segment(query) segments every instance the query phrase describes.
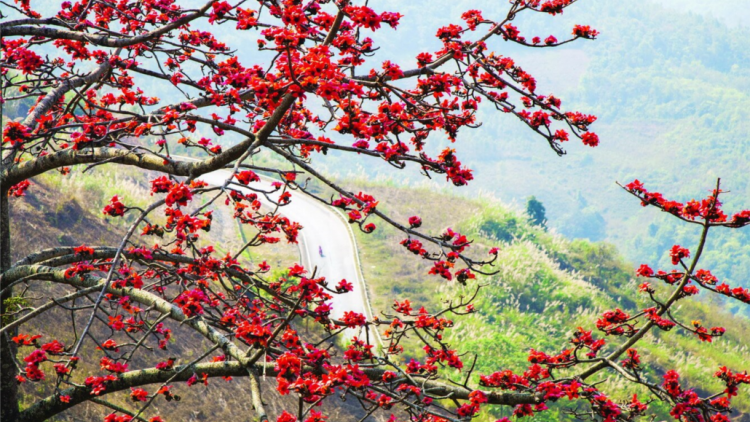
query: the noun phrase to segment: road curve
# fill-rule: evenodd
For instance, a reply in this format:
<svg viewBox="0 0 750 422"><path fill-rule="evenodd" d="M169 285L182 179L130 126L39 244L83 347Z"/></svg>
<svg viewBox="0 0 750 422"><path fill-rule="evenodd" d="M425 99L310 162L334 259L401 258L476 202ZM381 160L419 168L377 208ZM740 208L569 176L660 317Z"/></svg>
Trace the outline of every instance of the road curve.
<svg viewBox="0 0 750 422"><path fill-rule="evenodd" d="M292 199L290 203L280 208L280 213L303 226L298 239L302 265L310 272L317 267L317 276L325 276L330 288L334 288L343 278L349 281L354 287L353 291L346 294L333 295L332 304L332 317L339 320L346 311L352 311L365 315L369 321L373 317L367 296L366 288L361 271L356 244L351 228L339 212L300 191L292 191ZM231 171L219 170L201 176L199 179L213 186L222 186L231 175ZM272 184L274 180L263 177L261 181L252 183L253 188L269 191L273 190ZM258 195L259 201L266 207L273 206L263 195ZM250 189L234 186L232 188L244 193L251 193ZM355 330L349 330L348 338L358 334ZM281 192L268 195L275 199ZM374 341L381 342L379 337L376 333ZM319 255L319 248L323 250L323 255Z"/></svg>

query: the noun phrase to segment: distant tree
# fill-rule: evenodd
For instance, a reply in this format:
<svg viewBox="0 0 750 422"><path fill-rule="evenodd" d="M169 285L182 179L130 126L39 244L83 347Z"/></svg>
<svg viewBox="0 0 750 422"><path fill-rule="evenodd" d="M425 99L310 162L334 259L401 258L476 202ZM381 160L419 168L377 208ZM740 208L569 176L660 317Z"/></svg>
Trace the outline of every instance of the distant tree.
<svg viewBox="0 0 750 422"><path fill-rule="evenodd" d="M668 371L663 382L649 381L634 345L654 328L667 329L677 325L669 311L677 301L703 287L748 302L748 292L718 285L708 272L696 268L704 240L688 263L689 251L676 245L671 253L681 272L657 273L642 267L639 275L667 283L672 292L661 298L648 282L640 290L653 296L656 306L631 316L617 310L606 311L596 324L611 344L580 327L565 350L551 356L532 348L526 372L503 370L476 378L460 352L444 341L443 332L453 325L449 317L473 312L472 298L457 297L443 309L413 311L408 299L395 304L391 313L376 321L351 310L332 319L329 299L352 289L346 281L338 284L295 264L280 278L270 278L271 266L244 267L232 253L222 257L200 235L212 227L212 208L227 205L240 223L255 231L245 247L297 240L301 226L274 211L262 211L257 200L262 194L282 207L307 188L302 177L314 177L340 195L319 200L347 212L350 222L365 232L375 231L375 217L405 234L404 247L432 264L428 273L462 283L493 271L497 248L480 258L469 255L471 241L454 230L429 234L418 230L422 220L397 221L382 212L372 195L350 192L318 172L312 164L315 154L334 150L355 157L381 159L400 169L412 163L425 174L441 174L458 187L474 179L451 147L432 157L423 146L437 133L459 142L459 134L477 125L476 112L481 102L519 119L562 155L561 143L575 137L594 147L599 138L587 129L596 117L563 110L557 96L537 94L535 79L506 55L490 52L490 42L500 39L532 48L547 48L598 35L592 28L576 24L569 39L524 37L512 22L521 13L559 14L576 0L513 0L504 14L496 19L474 9L462 14L463 23L437 27L438 51L415 52L417 67L407 70L389 60L371 68L377 48L404 48L410 44L376 47L366 33L399 24L400 13L375 11L362 0L261 0L256 3L210 0L194 8L172 0L47 2L36 12L28 0L2 3L2 83L4 104L34 99L33 108L20 120L3 122L0 179L1 396L2 421L46 421L86 401L115 409L105 421L164 420L151 405L162 400L176 400L178 390L213 377L247 377L250 388L238 385L236 394L247 394L259 420L323 421L315 405L341 394L362 405L364 415L395 411L413 421L468 420L487 405L512 406L517 417L544 411L547 404L565 397L589 404L574 411L583 419L630 420L646 411L647 400L615 403L600 390L600 371L642 386L658 399L674 403L674 417L722 422L739 385L749 377L723 368L717 376L728 386L724 392L699 398L700 388L682 388L675 372ZM102 165L136 167L149 177L154 202L141 210L114 196L102 212L112 219L132 215L133 221L119 244L42 249L12 263L9 201L32 188L35 176L76 171ZM750 211L721 221L717 191L705 201L677 206L635 185L627 185L641 199L702 227L704 239L709 227L747 225ZM299 398L297 404L270 417L264 408L258 377L274 377L279 393ZM257 63L242 63L214 31L238 31L243 41L259 33ZM333 340L351 328L363 328L367 333L336 354ZM34 323L39 315L55 307L66 310L47 333ZM222 186L208 186L197 178L220 168L232 172ZM249 164L249 159L264 150L285 164L270 168ZM680 327L707 341L723 331L694 324ZM281 179L272 192L257 188L258 172L268 172ZM297 330L303 317L326 335L323 342ZM170 155L179 143L200 160L188 161ZM444 367L463 370L464 381L451 383L446 379ZM166 101L152 96L155 84L180 99ZM107 395L129 395L129 408L113 405ZM371 331L383 332L385 348L376 349ZM421 342L421 348L404 351L405 337ZM187 344L188 332L205 339L205 343ZM163 359L159 349L169 349L176 359Z"/></svg>
<svg viewBox="0 0 750 422"><path fill-rule="evenodd" d="M535 196L531 196L527 199L526 210L527 215L530 217L532 223L541 227L546 228L546 210L544 206L541 202L537 200Z"/></svg>

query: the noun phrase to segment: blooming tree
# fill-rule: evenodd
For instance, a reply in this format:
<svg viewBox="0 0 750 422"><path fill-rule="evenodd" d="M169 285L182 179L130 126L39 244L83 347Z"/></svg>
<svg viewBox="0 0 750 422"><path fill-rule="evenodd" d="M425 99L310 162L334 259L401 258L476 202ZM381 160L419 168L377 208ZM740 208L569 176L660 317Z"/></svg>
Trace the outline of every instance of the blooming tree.
<svg viewBox="0 0 750 422"><path fill-rule="evenodd" d="M400 222L379 211L377 199L366 193L349 192L314 169L314 155L331 151L389 163L398 170L414 165L426 176L440 175L460 187L474 178L452 147L432 153L429 140L441 136L458 143L463 133L477 125L477 110L481 102L520 120L562 156L561 144L575 138L592 147L600 141L589 129L596 117L564 109L557 96L538 94L535 79L510 58L490 51L496 39L533 48L547 48L597 36L597 30L578 24L566 38L526 35L511 22L519 13L559 14L576 0L512 0L500 17L469 9L455 23L437 29L438 51L414 52L415 63L376 62L376 46L368 33L398 28L401 14L374 9L362 0L307 0L209 1L191 7L174 0L84 0L37 8L30 0L2 1L0 27L3 104L30 101L34 104L22 120L3 122L0 179L0 259L2 298L2 420L43 421L82 403L91 401L114 408L106 421L164 420L170 417L151 412L155 401L176 399L176 390L216 377L247 377L251 387L248 394L259 420L320 421L326 418L314 406L339 394L356 398L366 414L399 411L399 418L427 421L471 419L486 405L512 406L519 417L543 411L548 403L565 397L590 403L590 414L608 420L630 420L647 411L640 400L616 404L587 379L604 370L645 386L662 400L673 402L675 417L722 422L739 385L750 379L723 367L717 375L728 385L726 391L704 399L682 385L673 370L658 384L642 377L636 343L650 330L679 326L707 342L724 330L684 325L669 314L674 303L705 288L744 301L750 300L746 289L732 289L696 267L709 227L740 227L750 222L748 210L728 218L719 210L719 186L706 201L681 204L666 200L637 183L625 186L633 195L703 229L703 237L696 253L676 245L671 254L681 270L665 273L641 267L637 274L672 286L673 291L662 299L659 287L644 282L640 289L653 299L655 306L632 316L618 310L605 312L595 326L603 334L624 338L611 344L581 327L565 351L553 356L532 349L529 369L521 375L502 370L476 378L444 336L454 317L473 311L470 298L461 298L444 309L414 311L408 301L396 303L389 318L371 319L350 310L333 319L330 298L353 289L347 281L329 283L312 269L292 264L281 278L271 277L270 265L243 266L232 253L220 257L201 235L212 226L212 207L229 206L238 222L255 232L244 248L282 241L296 243L301 226L278 212L306 188L300 177L313 177L337 192L338 198L316 198L349 214L349 222L367 234L375 230L374 217L406 234L403 246L430 264L429 274L460 283L491 272L498 249L472 252L470 239L458 232L423 233L419 216ZM11 263L9 202L34 188L33 177L56 171L63 177L82 166L132 166L149 174L154 203L141 210L114 196L102 212L114 220L132 213L134 221L118 244L44 249ZM71 308L71 321L83 315L87 325L74 327L74 342L66 344L33 324L37 315L88 296L91 306ZM188 329L212 345L192 358L156 360L154 350L166 348ZM279 393L299 398L299 405L272 416L265 413L258 375L274 376ZM233 32L257 38L257 63L244 63L216 34ZM19 410L19 383L52 383L54 392ZM361 329L338 354L332 341L318 341L298 330L302 319L317 324L328 340ZM42 280L65 290L47 303L24 297ZM424 359L400 363L407 335L422 341ZM231 174L221 186L208 186L199 176L223 168ZM142 87L155 81L173 90L164 100L150 95ZM258 168L250 159L264 151L285 164ZM102 400L109 395L128 394L135 405L127 410ZM455 385L444 380L444 367L462 370L466 381ZM261 189L257 171L277 176L272 190ZM197 161L171 155L176 143L187 148ZM262 196L278 206L270 211L260 206ZM21 309L12 305L22 298L35 304ZM383 336L382 348L372 339Z"/></svg>

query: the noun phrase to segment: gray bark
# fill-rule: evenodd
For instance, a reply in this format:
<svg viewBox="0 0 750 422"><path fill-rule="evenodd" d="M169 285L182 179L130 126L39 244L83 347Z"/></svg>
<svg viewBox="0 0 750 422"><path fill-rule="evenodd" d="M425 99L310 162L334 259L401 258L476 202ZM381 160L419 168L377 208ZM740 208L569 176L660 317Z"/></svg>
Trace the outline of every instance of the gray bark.
<svg viewBox="0 0 750 422"><path fill-rule="evenodd" d="M11 330L0 336L0 421L15 421L19 418L18 393L18 384L16 380L17 370L14 361L17 349L15 344L10 340L15 330ZM11 267L10 235L10 224L8 189L0 179L0 275ZM8 289L0 297L0 314L6 314L6 306L5 301L12 296L12 289ZM1 282L0 287L4 287Z"/></svg>

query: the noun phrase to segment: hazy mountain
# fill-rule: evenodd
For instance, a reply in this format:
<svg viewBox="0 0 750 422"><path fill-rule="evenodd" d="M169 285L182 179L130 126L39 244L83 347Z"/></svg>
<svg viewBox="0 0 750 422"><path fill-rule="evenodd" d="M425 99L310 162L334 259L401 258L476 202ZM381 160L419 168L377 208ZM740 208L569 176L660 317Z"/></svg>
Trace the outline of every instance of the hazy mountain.
<svg viewBox="0 0 750 422"><path fill-rule="evenodd" d="M628 182L636 178L680 201L705 196L721 176L723 187L732 192L724 197L727 209L750 208L750 27L747 23L750 11L742 0L704 6L705 2L672 0L628 2L613 0L580 1L555 18L540 15L520 16L513 22L528 36L565 35L575 23L589 24L602 32L597 42L582 41L559 49L527 50L498 39L492 41L489 48L512 57L540 80L538 92L553 92L562 96L564 106L600 116L593 129L599 133L603 143L595 150L577 143L568 144L569 155L559 158L519 122L491 110L482 113L483 126L478 131L464 132L455 146L464 162L476 169L476 180L461 192L471 196L480 191L490 192L505 201L522 203L527 196L534 195L546 205L551 226L568 236L613 242L632 260L668 265L663 252L675 242L690 246L698 232L652 210L642 210L639 203L616 186L615 181ZM487 1L432 2L436 7L422 8L416 4L391 1L382 6L385 10L400 10L406 15L396 32L384 31L376 40L384 48L378 60L395 59L407 66L418 51L435 50L434 30L439 26L457 21L462 11L474 8L486 10L485 16L503 12L505 4ZM750 231L738 232L716 232L706 264L735 283L743 283L750 269ZM329 160L329 168L343 173L354 168L350 164L338 162L335 157ZM379 175L381 166L368 164L365 172ZM413 40L408 47L389 49L389 45L403 45L403 39Z"/></svg>

